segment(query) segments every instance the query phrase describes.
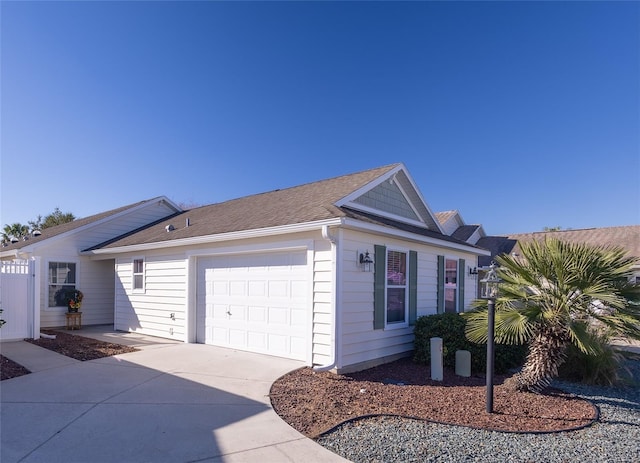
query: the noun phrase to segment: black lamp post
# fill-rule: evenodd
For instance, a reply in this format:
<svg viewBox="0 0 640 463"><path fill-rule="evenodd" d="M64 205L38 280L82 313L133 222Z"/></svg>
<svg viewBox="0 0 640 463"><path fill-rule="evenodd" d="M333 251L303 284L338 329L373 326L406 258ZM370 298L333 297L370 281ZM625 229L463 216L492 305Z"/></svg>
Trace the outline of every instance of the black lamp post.
<svg viewBox="0 0 640 463"><path fill-rule="evenodd" d="M493 414L493 391L494 369L494 350L495 342L494 338L495 328L495 303L498 293L498 286L501 280L497 275L496 270L497 267L493 261L486 276L480 281L481 285L481 298L488 300L488 326L487 349L486 374L486 411Z"/></svg>

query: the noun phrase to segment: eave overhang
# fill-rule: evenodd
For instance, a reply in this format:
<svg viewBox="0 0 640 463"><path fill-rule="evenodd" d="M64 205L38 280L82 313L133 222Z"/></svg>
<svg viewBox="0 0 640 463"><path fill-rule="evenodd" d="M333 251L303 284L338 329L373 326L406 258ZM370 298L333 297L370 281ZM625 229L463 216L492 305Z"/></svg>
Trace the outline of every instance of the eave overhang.
<svg viewBox="0 0 640 463"><path fill-rule="evenodd" d="M368 223L353 219L342 217L318 221L274 227L233 232L157 242L147 243L117 247L113 247L83 251L79 254L88 256L94 260L100 260L112 258L120 254L140 252L180 247L203 245L228 241L267 237L287 234L321 230L323 226L334 227L342 227L374 234L390 236L411 241L418 243L432 245L448 249L465 252L480 256L490 256L489 251L473 246L422 235L397 229L393 227Z"/></svg>

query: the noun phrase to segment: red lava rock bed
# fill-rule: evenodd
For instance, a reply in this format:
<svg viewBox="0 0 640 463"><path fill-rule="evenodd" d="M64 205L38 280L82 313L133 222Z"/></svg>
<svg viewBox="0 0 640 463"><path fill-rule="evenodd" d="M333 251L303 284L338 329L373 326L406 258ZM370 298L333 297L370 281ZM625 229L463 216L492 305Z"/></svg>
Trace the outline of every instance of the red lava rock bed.
<svg viewBox="0 0 640 463"><path fill-rule="evenodd" d="M502 384L506 376L496 376L494 380L494 414L486 413L486 389L484 376L461 377L446 369L443 381L431 381L429 366L416 364L409 357L394 362L352 374L338 375L328 372L315 373L311 368L298 369L282 377L273 384L270 394L271 401L275 411L290 425L308 437L314 438L348 420L371 415L394 415L450 424L507 432L550 432L568 430L586 426L596 420L599 412L591 402L554 390L542 394L507 392Z"/></svg>

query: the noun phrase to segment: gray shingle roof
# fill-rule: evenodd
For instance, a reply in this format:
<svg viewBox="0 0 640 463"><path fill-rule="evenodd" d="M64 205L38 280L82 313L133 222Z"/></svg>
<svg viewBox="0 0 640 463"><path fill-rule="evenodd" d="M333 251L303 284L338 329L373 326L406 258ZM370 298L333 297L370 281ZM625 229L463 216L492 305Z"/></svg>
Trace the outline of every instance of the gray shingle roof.
<svg viewBox="0 0 640 463"><path fill-rule="evenodd" d="M455 231L451 236L462 241L467 241L480 226L481 225L463 225L459 227Z"/></svg>
<svg viewBox="0 0 640 463"><path fill-rule="evenodd" d="M284 189L244 197L224 202L196 208L184 212L128 235L96 247L109 248L162 242L188 238L305 223L347 216L342 208L334 206L336 202L399 166L401 164L392 164L386 166ZM165 227L172 225L175 229L168 234ZM189 218L189 227L185 226Z"/></svg>

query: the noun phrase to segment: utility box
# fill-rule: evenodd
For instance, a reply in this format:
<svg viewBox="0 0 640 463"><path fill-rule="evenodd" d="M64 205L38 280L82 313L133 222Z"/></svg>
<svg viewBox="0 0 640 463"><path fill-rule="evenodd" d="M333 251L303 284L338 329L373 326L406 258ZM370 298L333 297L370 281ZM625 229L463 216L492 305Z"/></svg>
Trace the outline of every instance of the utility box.
<svg viewBox="0 0 640 463"><path fill-rule="evenodd" d="M460 376L467 377L471 377L471 352L464 350L457 350L455 357L455 373Z"/></svg>
<svg viewBox="0 0 640 463"><path fill-rule="evenodd" d="M443 381L443 342L442 338L438 337L434 337L430 339L431 365L431 379L435 381Z"/></svg>

